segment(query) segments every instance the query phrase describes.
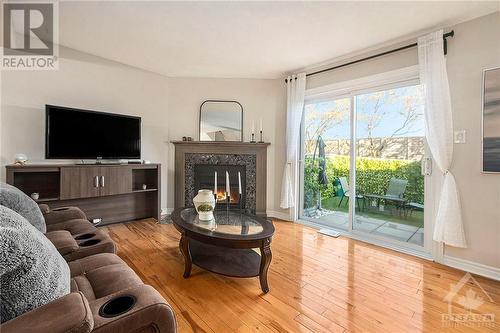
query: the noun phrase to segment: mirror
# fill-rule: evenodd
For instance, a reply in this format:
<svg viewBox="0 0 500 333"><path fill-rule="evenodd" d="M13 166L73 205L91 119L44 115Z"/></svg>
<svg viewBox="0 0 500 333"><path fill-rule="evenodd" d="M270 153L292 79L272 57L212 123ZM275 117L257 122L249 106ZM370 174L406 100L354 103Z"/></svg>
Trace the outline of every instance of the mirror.
<svg viewBox="0 0 500 333"><path fill-rule="evenodd" d="M207 100L202 103L200 107L200 121L199 125L200 133L200 141L243 141L243 135L242 131L243 125L243 107L239 102L233 101Z"/></svg>

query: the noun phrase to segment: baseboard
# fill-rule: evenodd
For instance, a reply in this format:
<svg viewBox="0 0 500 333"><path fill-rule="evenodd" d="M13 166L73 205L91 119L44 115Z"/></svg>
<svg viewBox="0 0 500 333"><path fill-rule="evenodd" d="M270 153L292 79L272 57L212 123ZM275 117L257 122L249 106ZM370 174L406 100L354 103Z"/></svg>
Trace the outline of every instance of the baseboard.
<svg viewBox="0 0 500 333"><path fill-rule="evenodd" d="M276 218L281 220L290 221L290 217L289 214L286 213L269 210L267 210L266 213L268 217L271 217Z"/></svg>
<svg viewBox="0 0 500 333"><path fill-rule="evenodd" d="M500 268L490 266L458 258L450 256L445 255L444 257L443 264L455 268L468 272L489 278L495 280L500 281Z"/></svg>

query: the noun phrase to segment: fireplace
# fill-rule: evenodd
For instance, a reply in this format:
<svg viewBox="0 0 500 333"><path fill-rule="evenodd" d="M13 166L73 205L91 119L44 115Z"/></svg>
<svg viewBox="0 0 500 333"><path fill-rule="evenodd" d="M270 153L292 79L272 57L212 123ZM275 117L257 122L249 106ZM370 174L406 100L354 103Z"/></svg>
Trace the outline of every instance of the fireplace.
<svg viewBox="0 0 500 333"><path fill-rule="evenodd" d="M230 191L230 209L235 209L239 208L246 209L246 169L245 165L224 165L202 164L196 164L194 167L194 177L195 193L201 189L208 189L215 190L215 174L217 174L217 187L216 191L218 204L215 209L225 208L227 199L226 194L226 171L229 175ZM241 197L239 192L240 186L239 181L241 180Z"/></svg>
<svg viewBox="0 0 500 333"><path fill-rule="evenodd" d="M266 182L267 148L270 143L222 142L174 141L175 149L175 208L188 207L193 207L193 199L199 189L204 188L213 190L215 170L218 175L218 184L219 200L224 199L225 183L225 172L228 171L230 175L231 192L233 196L231 202L233 208L239 208L238 172L240 172L242 184L242 194L241 203L244 210L249 213L262 215L266 214ZM222 201L219 201L218 208L224 208Z"/></svg>

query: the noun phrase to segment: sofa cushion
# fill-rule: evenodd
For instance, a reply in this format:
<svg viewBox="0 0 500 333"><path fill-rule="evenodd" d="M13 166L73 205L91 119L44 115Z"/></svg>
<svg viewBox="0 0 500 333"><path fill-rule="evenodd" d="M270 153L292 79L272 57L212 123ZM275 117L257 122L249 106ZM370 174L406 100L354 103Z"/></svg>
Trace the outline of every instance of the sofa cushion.
<svg viewBox="0 0 500 333"><path fill-rule="evenodd" d="M81 234L86 233L92 233L97 229L92 223L87 220L81 219L74 219L58 223L52 224L47 224L47 231L65 230L69 232L73 235Z"/></svg>
<svg viewBox="0 0 500 333"><path fill-rule="evenodd" d="M109 253L103 253L69 262L72 280L71 285L71 292L82 292L89 301L104 297L134 286L143 284L142 281L131 268L116 255Z"/></svg>
<svg viewBox="0 0 500 333"><path fill-rule="evenodd" d="M69 232L65 230L55 231L47 232L45 235L54 245L61 255L64 255L72 252L78 250L79 247L77 242Z"/></svg>
<svg viewBox="0 0 500 333"><path fill-rule="evenodd" d="M40 231L45 234L46 228L45 220L36 202L20 190L13 186L0 182L0 205L2 205L13 210L22 216L30 223Z"/></svg>
<svg viewBox="0 0 500 333"><path fill-rule="evenodd" d="M69 266L50 241L39 231L29 223L21 215L6 207L0 205L0 278L1 282L0 307L1 322L7 321L69 293L70 289L70 273Z"/></svg>

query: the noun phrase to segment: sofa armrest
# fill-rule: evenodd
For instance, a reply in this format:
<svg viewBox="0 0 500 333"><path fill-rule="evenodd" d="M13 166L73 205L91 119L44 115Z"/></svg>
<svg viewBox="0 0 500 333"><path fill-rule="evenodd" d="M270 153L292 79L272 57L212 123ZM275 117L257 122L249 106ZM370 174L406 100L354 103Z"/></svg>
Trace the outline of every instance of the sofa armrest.
<svg viewBox="0 0 500 333"><path fill-rule="evenodd" d="M175 333L177 329L176 321L174 311L161 295L152 287L148 285L140 285L123 290L108 297L101 298L90 302L90 306L94 317L94 326L93 333L137 332L147 331L164 332L170 332ZM121 295L130 295L136 299L136 303L129 311L115 317L107 318L102 317L99 313L100 308L108 301Z"/></svg>
<svg viewBox="0 0 500 333"><path fill-rule="evenodd" d="M39 206L44 218L47 225L54 224L64 222L69 220L78 219L82 219L87 220L87 217L84 212L80 209L76 207L63 207L52 209L50 209L48 205L44 204L40 204Z"/></svg>
<svg viewBox="0 0 500 333"><path fill-rule="evenodd" d="M1 333L14 333L18 332L29 333L86 333L91 332L94 324L92 314L88 302L81 292L73 292L35 309L4 323L0 327Z"/></svg>

